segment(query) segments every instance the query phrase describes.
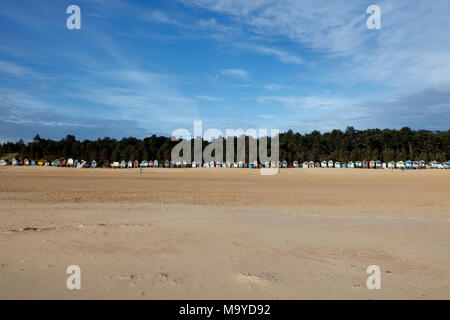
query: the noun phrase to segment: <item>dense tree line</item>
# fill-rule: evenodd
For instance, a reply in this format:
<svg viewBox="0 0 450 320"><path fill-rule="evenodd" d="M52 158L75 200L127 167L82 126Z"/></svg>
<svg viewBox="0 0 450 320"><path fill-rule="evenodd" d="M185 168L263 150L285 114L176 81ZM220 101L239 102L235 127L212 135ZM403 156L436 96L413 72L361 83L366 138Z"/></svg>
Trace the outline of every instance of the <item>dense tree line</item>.
<svg viewBox="0 0 450 320"><path fill-rule="evenodd" d="M291 130L280 134L280 160L293 161L312 161L332 160L344 162L360 160L372 160L391 161L404 160L447 161L450 157L450 130L440 131L412 130L406 127L399 130L384 129L384 130L377 129L357 130L349 126L345 131L335 130L325 133L316 131L306 134L295 133ZM78 141L73 135L68 135L63 139L59 141L44 139L37 135L32 142L25 144L22 140L15 143L9 142L0 145L0 154L17 154L18 158L39 160L43 159L52 160L59 158L68 158L103 161L138 160L170 160L171 150L178 142L163 136L153 136L141 139L131 137L118 140L107 137L102 139ZM203 148L209 143L204 141ZM248 142L246 152L248 157ZM247 137L247 142L252 137Z"/></svg>

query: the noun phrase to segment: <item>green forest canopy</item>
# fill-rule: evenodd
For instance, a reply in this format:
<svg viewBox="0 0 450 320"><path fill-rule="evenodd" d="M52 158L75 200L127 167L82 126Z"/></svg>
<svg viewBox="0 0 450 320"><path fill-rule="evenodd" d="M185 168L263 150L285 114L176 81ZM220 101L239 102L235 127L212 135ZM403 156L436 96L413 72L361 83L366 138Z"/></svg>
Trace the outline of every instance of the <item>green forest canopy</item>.
<svg viewBox="0 0 450 320"><path fill-rule="evenodd" d="M447 161L450 157L450 130L444 131L411 130L408 126L399 130L383 129L375 129L357 130L352 127L348 127L345 131L338 130L322 133L315 131L305 134L295 133L291 130L280 134L280 160L292 161L316 161L331 160L343 162L362 160L398 161L403 160ZM131 137L118 140L107 137L102 139L78 141L73 135L67 135L64 139L57 141L42 138L37 134L32 142L26 144L21 140L15 143L7 142L0 145L0 154L15 154L18 158L40 160L52 160L71 157L76 159L104 161L139 160L170 160L171 150L178 142L163 136L153 136L141 139ZM209 142L204 141L202 146L206 146Z"/></svg>

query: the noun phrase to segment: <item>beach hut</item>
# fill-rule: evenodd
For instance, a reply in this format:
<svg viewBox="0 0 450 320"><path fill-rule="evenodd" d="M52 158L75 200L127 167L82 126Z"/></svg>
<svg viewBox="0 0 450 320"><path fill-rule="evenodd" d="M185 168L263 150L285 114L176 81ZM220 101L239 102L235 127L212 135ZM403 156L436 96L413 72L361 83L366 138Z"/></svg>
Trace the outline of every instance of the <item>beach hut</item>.
<svg viewBox="0 0 450 320"><path fill-rule="evenodd" d="M240 168L244 168L244 163L241 161L238 162L238 167Z"/></svg>
<svg viewBox="0 0 450 320"><path fill-rule="evenodd" d="M6 166L7 164L7 162L6 161L2 159L1 161L0 159L0 166Z"/></svg>
<svg viewBox="0 0 450 320"><path fill-rule="evenodd" d="M315 165L313 165L317 168L320 168L320 163L319 162L315 162Z"/></svg>
<svg viewBox="0 0 450 320"><path fill-rule="evenodd" d="M298 165L299 167L298 161L293 161L293 166L294 168L298 168Z"/></svg>
<svg viewBox="0 0 450 320"><path fill-rule="evenodd" d="M123 159L120 164L121 169L122 168L126 168L127 164Z"/></svg>
<svg viewBox="0 0 450 320"><path fill-rule="evenodd" d="M363 165L361 161L356 161L355 164L355 168L362 168Z"/></svg>
<svg viewBox="0 0 450 320"><path fill-rule="evenodd" d="M376 162L375 160L375 168L379 169L383 166L382 165L381 161L377 160Z"/></svg>
<svg viewBox="0 0 450 320"><path fill-rule="evenodd" d="M282 164L282 168L287 168L287 165L288 167L287 161L283 161Z"/></svg>
<svg viewBox="0 0 450 320"><path fill-rule="evenodd" d="M362 162L362 167L365 168L369 168L369 162L365 160Z"/></svg>
<svg viewBox="0 0 450 320"><path fill-rule="evenodd" d="M411 160L406 160L404 164L406 169L412 169L412 164L413 164Z"/></svg>
<svg viewBox="0 0 450 320"><path fill-rule="evenodd" d="M304 161L302 164L302 168L308 168L309 164L308 162Z"/></svg>
<svg viewBox="0 0 450 320"><path fill-rule="evenodd" d="M158 160L154 160L153 163L153 164L155 168L159 167L159 163Z"/></svg>
<svg viewBox="0 0 450 320"><path fill-rule="evenodd" d="M110 164L108 160L104 160L103 164L103 168L109 168Z"/></svg>
<svg viewBox="0 0 450 320"><path fill-rule="evenodd" d="M270 164L267 160L264 164L265 169L266 168L270 168Z"/></svg>
<svg viewBox="0 0 450 320"><path fill-rule="evenodd" d="M215 166L215 165L214 161L210 161L209 166L209 167L214 168Z"/></svg>
<svg viewBox="0 0 450 320"><path fill-rule="evenodd" d="M226 163L226 167L229 168L231 168L232 167L232 163L228 161Z"/></svg>
<svg viewBox="0 0 450 320"><path fill-rule="evenodd" d="M54 162L55 166L59 167L61 165L61 161L58 159L57 158Z"/></svg>
<svg viewBox="0 0 450 320"><path fill-rule="evenodd" d="M68 158L70 159L67 159L66 166L71 167L73 167L74 163L74 160L72 158Z"/></svg>
<svg viewBox="0 0 450 320"><path fill-rule="evenodd" d="M389 161L387 165L388 168L391 169L395 169L395 162L393 161Z"/></svg>
<svg viewBox="0 0 450 320"><path fill-rule="evenodd" d="M150 160L148 161L149 167L153 167L154 165L153 160Z"/></svg>
<svg viewBox="0 0 450 320"><path fill-rule="evenodd" d="M413 169L418 169L419 167L419 162L417 161L413 161L412 166Z"/></svg>
<svg viewBox="0 0 450 320"><path fill-rule="evenodd" d="M253 169L252 168L254 167L253 164L254 163L249 163L249 168Z"/></svg>
<svg viewBox="0 0 450 320"><path fill-rule="evenodd" d="M18 161L14 158L13 157L11 165L12 164L14 166L18 165Z"/></svg>
<svg viewBox="0 0 450 320"><path fill-rule="evenodd" d="M134 169L135 168L138 168L139 166L139 161L137 160L135 160L133 164Z"/></svg>
<svg viewBox="0 0 450 320"><path fill-rule="evenodd" d="M387 165L384 161L382 164L382 168L385 169L387 168Z"/></svg>
<svg viewBox="0 0 450 320"><path fill-rule="evenodd" d="M39 166L43 166L44 165L44 161L43 160L39 160L38 162L37 160L37 165Z"/></svg>
<svg viewBox="0 0 450 320"><path fill-rule="evenodd" d="M222 168L226 168L227 167L227 163L226 162L222 162Z"/></svg>
<svg viewBox="0 0 450 320"><path fill-rule="evenodd" d="M346 168L347 166L345 162L341 163L341 168Z"/></svg>
<svg viewBox="0 0 450 320"><path fill-rule="evenodd" d="M203 165L204 168L208 168L209 167L209 163L208 162L204 162Z"/></svg>
<svg viewBox="0 0 450 320"><path fill-rule="evenodd" d="M349 162L347 167L350 168L354 168L355 166L354 162L351 161Z"/></svg>
<svg viewBox="0 0 450 320"><path fill-rule="evenodd" d="M216 161L215 167L217 168L221 168L222 166L221 162L220 161Z"/></svg>
<svg viewBox="0 0 450 320"><path fill-rule="evenodd" d="M431 168L434 168L432 169L437 168L437 162L435 161L431 161L430 164Z"/></svg>
<svg viewBox="0 0 450 320"><path fill-rule="evenodd" d="M404 162L402 161L398 161L396 164L396 168L400 168L399 169L406 167L404 165Z"/></svg>
<svg viewBox="0 0 450 320"><path fill-rule="evenodd" d="M19 162L19 166L25 165L24 164L24 160L20 159Z"/></svg>
<svg viewBox="0 0 450 320"><path fill-rule="evenodd" d="M35 160L31 160L30 165L31 166L36 166L37 164Z"/></svg>
<svg viewBox="0 0 450 320"><path fill-rule="evenodd" d="M327 161L322 161L321 163L321 167L324 168L328 167L327 166Z"/></svg>
<svg viewBox="0 0 450 320"><path fill-rule="evenodd" d="M139 166L142 167L148 167L148 161L145 160L141 161L141 162Z"/></svg>
<svg viewBox="0 0 450 320"><path fill-rule="evenodd" d="M371 168L375 168L375 161L373 160L372 159L369 163L369 167Z"/></svg>
<svg viewBox="0 0 450 320"><path fill-rule="evenodd" d="M54 167L58 166L56 164L56 161L52 161L50 165L50 166Z"/></svg>
<svg viewBox="0 0 450 320"><path fill-rule="evenodd" d="M335 168L340 168L340 162L338 161L336 161L334 165L335 165Z"/></svg>
<svg viewBox="0 0 450 320"><path fill-rule="evenodd" d="M450 161L445 162L443 165L445 170L446 169L450 169Z"/></svg>
<svg viewBox="0 0 450 320"><path fill-rule="evenodd" d="M253 168L258 168L259 164L258 165L258 161L255 160L253 163Z"/></svg>
<svg viewBox="0 0 450 320"><path fill-rule="evenodd" d="M112 161L111 167L114 168L119 168L120 167L120 163L116 161L114 161L113 163Z"/></svg>
<svg viewBox="0 0 450 320"><path fill-rule="evenodd" d="M25 159L23 165L25 166L29 166L30 165L30 161L27 159Z"/></svg>
<svg viewBox="0 0 450 320"><path fill-rule="evenodd" d="M196 168L197 166L196 160L195 162L194 160L191 164L192 168Z"/></svg>
<svg viewBox="0 0 450 320"><path fill-rule="evenodd" d="M419 161L419 168L423 169L424 167L425 169L425 162L426 161L423 160Z"/></svg>
<svg viewBox="0 0 450 320"><path fill-rule="evenodd" d="M314 163L315 162L311 161L309 163L309 168L314 168Z"/></svg>
<svg viewBox="0 0 450 320"><path fill-rule="evenodd" d="M328 163L328 168L332 168L334 166L334 162L331 160L329 160Z"/></svg>
<svg viewBox="0 0 450 320"><path fill-rule="evenodd" d="M97 162L94 160L91 161L91 166L89 167L93 168L96 168L97 166Z"/></svg>
<svg viewBox="0 0 450 320"><path fill-rule="evenodd" d="M44 160L44 166L50 166L50 162L46 160L45 162Z"/></svg>
<svg viewBox="0 0 450 320"><path fill-rule="evenodd" d="M127 164L128 169L129 168L133 168L133 163L130 159Z"/></svg>
<svg viewBox="0 0 450 320"><path fill-rule="evenodd" d="M83 164L84 160L82 160L82 161L77 163L76 168L83 168L84 162Z"/></svg>

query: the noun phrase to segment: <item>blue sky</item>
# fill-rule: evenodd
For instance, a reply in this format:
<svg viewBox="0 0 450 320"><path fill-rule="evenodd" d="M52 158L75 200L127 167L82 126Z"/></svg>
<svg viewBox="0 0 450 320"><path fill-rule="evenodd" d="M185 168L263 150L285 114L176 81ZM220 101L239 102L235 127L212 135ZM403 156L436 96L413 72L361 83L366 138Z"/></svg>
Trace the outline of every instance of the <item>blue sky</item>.
<svg viewBox="0 0 450 320"><path fill-rule="evenodd" d="M304 132L343 129L350 125L359 128L400 128L406 125L415 129L449 130L450 90L450 3L446 1L388 1L208 0L148 1L103 0L75 1L51 0L47 1L0 0L0 141L23 139L29 140L36 134L57 140L71 133L84 140L107 136L118 138L129 136L170 135L176 128L185 128L193 132L193 120L203 120L203 129L272 128ZM66 7L76 3L81 9L81 30L67 30L66 25ZM381 9L381 30L369 30L366 26L366 7L376 3Z"/></svg>

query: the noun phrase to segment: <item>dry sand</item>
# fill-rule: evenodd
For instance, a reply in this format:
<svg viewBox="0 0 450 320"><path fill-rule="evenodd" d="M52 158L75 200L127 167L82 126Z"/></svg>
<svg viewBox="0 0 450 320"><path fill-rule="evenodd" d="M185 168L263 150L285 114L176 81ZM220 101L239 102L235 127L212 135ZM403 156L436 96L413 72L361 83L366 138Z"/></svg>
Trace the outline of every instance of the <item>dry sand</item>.
<svg viewBox="0 0 450 320"><path fill-rule="evenodd" d="M0 298L63 299L99 298L152 299L386 299L450 299L450 170L427 170L408 172L384 170L332 169L283 169L276 176L260 176L258 170L244 169L145 169L141 175L138 170L0 167ZM381 290L368 290L366 286L366 267L373 264L381 267ZM81 269L81 290L67 290L65 269L70 265L78 265Z"/></svg>

